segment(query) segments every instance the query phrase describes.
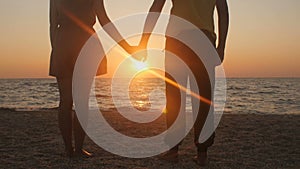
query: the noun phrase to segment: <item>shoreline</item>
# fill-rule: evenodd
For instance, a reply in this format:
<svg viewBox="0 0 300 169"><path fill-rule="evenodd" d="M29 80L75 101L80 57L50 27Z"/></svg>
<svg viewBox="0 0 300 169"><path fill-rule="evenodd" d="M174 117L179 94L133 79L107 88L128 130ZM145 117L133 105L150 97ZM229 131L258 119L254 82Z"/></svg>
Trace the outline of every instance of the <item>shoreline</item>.
<svg viewBox="0 0 300 169"><path fill-rule="evenodd" d="M16 111L0 109L1 147L1 168L106 168L171 168L176 166L176 168L198 168L198 166L191 160L196 153L193 141L193 134L189 133L183 142L179 152L180 163L176 164L167 163L161 160L158 156L141 159L131 159L115 155L105 151L88 138L85 141L85 148L93 153L95 157L89 159L71 160L63 156L63 143L58 128L56 110L16 112ZM209 150L209 155L210 163L206 168L298 168L300 165L300 151L299 144L300 136L297 134L300 129L300 115L280 115L236 114L224 114L216 131L216 138L215 143ZM129 123L125 125L129 130L120 125L122 121L114 110L102 113L112 122L114 126L128 133L125 134L134 135L141 131ZM163 123L162 118L158 123L153 125L154 129Z"/></svg>
<svg viewBox="0 0 300 169"><path fill-rule="evenodd" d="M25 113L28 112L28 113L37 112L52 113L58 111L59 107L47 108L27 108L29 109L23 108L10 108L0 107L0 112L4 111L19 112ZM267 116L271 115L286 116L300 116L300 112L294 113L266 113L258 111L249 113L242 113L238 112L236 113L232 113L232 111L223 111L223 115L256 115ZM114 112L118 110L115 108L109 108L101 111L106 112ZM159 111L161 110L156 110ZM95 110L97 110L96 108Z"/></svg>

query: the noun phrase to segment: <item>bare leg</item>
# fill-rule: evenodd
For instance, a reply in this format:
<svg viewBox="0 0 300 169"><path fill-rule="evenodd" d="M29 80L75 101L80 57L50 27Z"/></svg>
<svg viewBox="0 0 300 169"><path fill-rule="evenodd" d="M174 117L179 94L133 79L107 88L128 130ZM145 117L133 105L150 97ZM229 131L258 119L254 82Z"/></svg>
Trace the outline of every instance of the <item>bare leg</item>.
<svg viewBox="0 0 300 169"><path fill-rule="evenodd" d="M169 80L171 80L177 84L177 85L172 84L166 81L166 110L167 108L166 121L167 127L169 132L166 138L168 144L178 136L184 136L186 127L185 122L185 116L179 116L181 111L185 111L185 95L181 97L181 93L179 85L186 87L187 83L188 74L185 68L183 63L174 58L175 56L184 58L186 56L186 52L184 46L173 38L167 37L166 44L166 50L173 54L166 54L165 61L165 71L166 69L165 77ZM162 159L171 162L178 162L178 155L179 145L181 144L182 140L163 155ZM177 118L178 120L174 130L170 128L176 120ZM177 82L174 78L176 78Z"/></svg>
<svg viewBox="0 0 300 169"><path fill-rule="evenodd" d="M83 144L86 134L83 128L85 128L87 125L88 117L88 113L86 112L79 112L75 113L74 111L74 115L73 124L74 124L73 129L74 133L75 149L75 156L80 157L91 157L92 155L92 154L83 149ZM80 98L80 106L86 107L85 108L85 110L89 110L88 103L89 98L89 94L85 95L81 95ZM83 85L88 85L89 87L86 92L87 93L91 92L90 91L91 84L93 81L89 79L90 80L85 79L81 79L85 84ZM75 107L78 106L78 102L75 102ZM84 114L76 114L78 113L86 113ZM79 90L84 90L82 89L81 89ZM80 122L79 120L80 118Z"/></svg>
<svg viewBox="0 0 300 169"><path fill-rule="evenodd" d="M73 120L74 124L74 130L75 146L75 155L81 157L92 157L93 155L85 150L83 148L83 144L86 134L81 125L76 115L76 113L75 112L74 122Z"/></svg>
<svg viewBox="0 0 300 169"><path fill-rule="evenodd" d="M77 152L82 150L83 144L85 137L86 134L85 133L80 124L76 115L75 113L75 116L73 120L75 121L73 121L74 125L74 130L75 146L75 151Z"/></svg>
<svg viewBox="0 0 300 169"><path fill-rule="evenodd" d="M59 127L64 141L66 152L68 156L72 156L73 155L72 136L72 108L73 104L72 95L72 79L70 78L57 78L58 85L60 96L59 110L58 117Z"/></svg>
<svg viewBox="0 0 300 169"><path fill-rule="evenodd" d="M175 39L167 37L166 50L170 51L182 59L190 68L196 80L197 86L198 84L199 91L192 91L199 94L203 97L209 100L212 100L211 93L211 88L209 76L206 69L202 62L194 52L189 47ZM195 139L195 143L198 149L198 155L196 161L201 165L205 165L207 158L207 148L212 145L213 141L214 135L209 140L211 143L206 142L205 144L200 144L198 141L200 134L205 122L210 109L210 105L202 101L198 100L196 101L201 103L198 109L199 112L196 118L194 126ZM168 111L167 116L167 124L174 122L178 113L178 105L180 105L180 99L179 101L180 93L176 92L176 88L166 84L167 108ZM166 60L166 68L169 64ZM172 113L168 112L172 109ZM183 74L182 78L185 76ZM195 101L195 98L192 99ZM194 110L194 104L193 107ZM192 86L192 81L191 84ZM184 85L186 84L181 84Z"/></svg>
<svg viewBox="0 0 300 169"><path fill-rule="evenodd" d="M201 99L200 101L200 105L199 107L195 107L195 102L199 102L199 101L194 98L192 98L193 106L193 112L198 112L196 119L194 126L194 142L197 147L197 156L194 158L195 162L201 166L205 166L206 165L208 161L208 157L207 152L209 147L213 145L214 141L215 133L213 132L211 136L205 141L203 143L199 143L199 138L203 128L206 121L210 123L209 126L213 126L214 125L214 121L213 120L209 120L210 118L207 119L210 109L210 104L205 103ZM190 66L192 70L193 74L196 78L196 81L200 95L205 98L211 101L213 100L214 80L214 78L210 80L208 72L213 70L206 70L206 69L201 60L197 59L197 54L196 56L195 54L190 56L194 57L193 61L194 61ZM214 46L215 44L215 38L208 32L204 30L202 30L210 40L211 41ZM193 92L197 92L195 87L191 86Z"/></svg>

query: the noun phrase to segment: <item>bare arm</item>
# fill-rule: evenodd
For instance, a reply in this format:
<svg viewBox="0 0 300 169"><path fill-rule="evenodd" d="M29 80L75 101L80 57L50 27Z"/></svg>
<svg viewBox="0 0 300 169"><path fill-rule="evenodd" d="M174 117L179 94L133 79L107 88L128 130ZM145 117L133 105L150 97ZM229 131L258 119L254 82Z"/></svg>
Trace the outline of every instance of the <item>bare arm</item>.
<svg viewBox="0 0 300 169"><path fill-rule="evenodd" d="M149 11L149 13L146 19L144 28L143 32L144 32L141 40L139 46L143 48L146 48L148 41L150 37L151 33L153 30L156 24L166 0L154 0L154 1Z"/></svg>
<svg viewBox="0 0 300 169"><path fill-rule="evenodd" d="M218 14L219 31L219 35L218 40L219 38L217 50L219 54L221 61L225 60L224 59L224 52L226 44L227 34L228 34L229 20L229 14L228 9L227 0L217 0L216 2L216 6Z"/></svg>
<svg viewBox="0 0 300 169"><path fill-rule="evenodd" d="M58 17L57 9L55 4L55 0L50 0L50 37L51 47L54 48L54 44L56 33L58 26L57 15Z"/></svg>
<svg viewBox="0 0 300 169"><path fill-rule="evenodd" d="M111 23L111 21L107 15L105 9L103 0L95 0L95 10L98 20L103 27L106 32L124 49L129 53L131 54L133 51L132 52L132 48L127 42L127 41L123 39L123 38L117 29L113 24L108 25L110 26L104 26L106 25L110 23Z"/></svg>

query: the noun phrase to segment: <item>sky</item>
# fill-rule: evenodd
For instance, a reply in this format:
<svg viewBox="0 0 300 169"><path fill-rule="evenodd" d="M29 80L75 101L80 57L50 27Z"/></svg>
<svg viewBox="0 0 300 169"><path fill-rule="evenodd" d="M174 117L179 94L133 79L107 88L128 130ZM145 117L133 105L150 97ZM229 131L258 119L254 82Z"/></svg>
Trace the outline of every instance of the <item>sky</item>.
<svg viewBox="0 0 300 169"><path fill-rule="evenodd" d="M300 77L300 52L298 42L300 38L300 24L299 20L300 12L300 0L228 0L230 16L230 26L227 44L225 60L223 65L227 77ZM50 46L49 35L49 0L0 0L0 18L1 22L0 33L0 78L48 78ZM105 5L109 16L112 21L124 16L143 12L147 12L153 0L105 0ZM118 63L122 62L122 57L118 56L118 52L111 51L108 56L109 68L109 76ZM169 0L164 8L164 12L168 13L171 8L171 1ZM137 24L132 26L142 28L142 24ZM163 39L159 44L163 47ZM118 28L122 34L122 28L118 27ZM99 28L98 24L95 28Z"/></svg>

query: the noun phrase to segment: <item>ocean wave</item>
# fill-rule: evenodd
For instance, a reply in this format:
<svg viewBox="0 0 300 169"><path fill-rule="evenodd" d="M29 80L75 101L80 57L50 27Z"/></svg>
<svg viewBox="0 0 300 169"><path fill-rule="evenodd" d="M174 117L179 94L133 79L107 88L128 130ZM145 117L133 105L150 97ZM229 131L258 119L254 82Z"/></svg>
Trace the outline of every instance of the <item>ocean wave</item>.
<svg viewBox="0 0 300 169"><path fill-rule="evenodd" d="M299 98L299 83L300 79L285 79L281 80L267 79L227 79L227 91L225 113L238 114L243 114L247 113L256 114L300 114ZM57 88L56 80L42 79L6 80L1 80L0 101L0 110L11 111L40 111L57 109L59 98L59 94ZM154 89L159 89L164 91L165 87L163 82L159 80L139 80L136 84L137 88L131 88L130 95L131 103L138 103L137 109L144 111L147 110L154 105L149 106L148 101L148 94ZM95 105L106 111L113 111L115 106L111 98L110 78L107 80L101 80L97 81L100 87L96 87L96 93L97 101ZM159 103L166 98L163 92L156 92L154 99L150 101ZM120 100L127 98L128 94L121 91L117 97ZM191 110L191 105L189 97L187 100L187 110ZM124 103L121 108L127 108L132 105L127 105ZM154 108L160 111L158 107L153 107ZM142 101L142 104L141 104L137 101Z"/></svg>

